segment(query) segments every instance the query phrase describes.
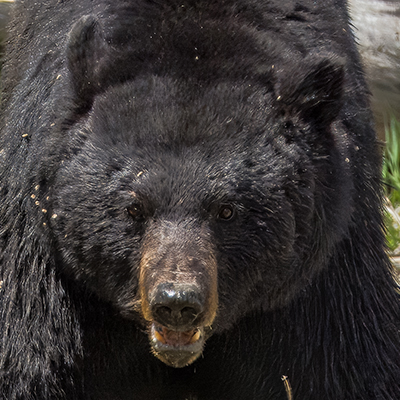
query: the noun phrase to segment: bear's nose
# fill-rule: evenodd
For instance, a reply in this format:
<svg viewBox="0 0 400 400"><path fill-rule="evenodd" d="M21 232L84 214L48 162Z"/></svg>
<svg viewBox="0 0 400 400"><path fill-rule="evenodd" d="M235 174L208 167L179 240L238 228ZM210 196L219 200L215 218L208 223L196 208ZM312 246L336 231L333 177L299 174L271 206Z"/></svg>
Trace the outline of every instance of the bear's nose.
<svg viewBox="0 0 400 400"><path fill-rule="evenodd" d="M152 294L150 301L150 306L153 317L158 323L170 329L181 331L186 331L195 327L201 320L204 309L204 298L199 287L191 284L161 283Z"/></svg>

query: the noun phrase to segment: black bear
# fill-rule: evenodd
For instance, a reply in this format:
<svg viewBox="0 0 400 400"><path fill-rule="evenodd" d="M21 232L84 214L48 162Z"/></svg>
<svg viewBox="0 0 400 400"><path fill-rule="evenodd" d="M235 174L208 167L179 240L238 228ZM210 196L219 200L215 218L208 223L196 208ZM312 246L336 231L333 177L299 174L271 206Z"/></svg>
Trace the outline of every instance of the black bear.
<svg viewBox="0 0 400 400"><path fill-rule="evenodd" d="M56 0L34 1L16 1L3 74L0 155L0 333L0 393L3 400L169 400L398 400L400 396L400 297L385 251L381 215L380 158L371 121L367 91L344 0Z"/></svg>

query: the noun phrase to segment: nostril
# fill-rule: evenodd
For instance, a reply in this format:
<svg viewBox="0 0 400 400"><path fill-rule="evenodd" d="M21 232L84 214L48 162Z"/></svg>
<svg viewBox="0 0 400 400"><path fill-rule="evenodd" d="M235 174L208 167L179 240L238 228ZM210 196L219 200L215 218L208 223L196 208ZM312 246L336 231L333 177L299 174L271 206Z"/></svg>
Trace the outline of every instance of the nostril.
<svg viewBox="0 0 400 400"><path fill-rule="evenodd" d="M172 309L166 306L160 306L156 305L153 310L153 314L156 319L159 320L164 320L164 321L168 320L172 318Z"/></svg>
<svg viewBox="0 0 400 400"><path fill-rule="evenodd" d="M180 312L183 319L190 320L194 321L198 315L200 311L193 307L184 307Z"/></svg>
<svg viewBox="0 0 400 400"><path fill-rule="evenodd" d="M179 307L176 303L170 306L155 304L152 308L153 316L156 321L163 325L177 329L187 328L193 326L196 320L201 313L200 307L196 306L179 305Z"/></svg>

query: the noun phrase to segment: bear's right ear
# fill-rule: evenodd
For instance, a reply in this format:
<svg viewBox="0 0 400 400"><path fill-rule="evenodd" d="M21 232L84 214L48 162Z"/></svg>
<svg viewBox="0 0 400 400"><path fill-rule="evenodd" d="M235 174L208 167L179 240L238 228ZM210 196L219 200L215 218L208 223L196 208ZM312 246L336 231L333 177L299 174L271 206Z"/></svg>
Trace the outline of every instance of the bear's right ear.
<svg viewBox="0 0 400 400"><path fill-rule="evenodd" d="M305 75L293 73L296 79L300 83L293 84L294 79L288 79L288 82L280 88L283 96L279 96L286 109L299 113L302 118L308 122L327 127L338 115L343 105L344 83L345 77L344 66L340 62L327 59L316 64L314 63L310 65L309 72Z"/></svg>
<svg viewBox="0 0 400 400"><path fill-rule="evenodd" d="M293 96L293 102L301 113L304 119L313 121L319 124L327 126L337 117L343 105L344 83L344 67L338 63L334 63L329 60L324 60L317 65L304 79L299 85Z"/></svg>
<svg viewBox="0 0 400 400"><path fill-rule="evenodd" d="M67 61L72 80L75 93L75 100L79 108L85 109L90 108L94 97L101 89L101 77L110 51L109 47L104 38L101 27L97 18L92 15L87 15L79 19L73 26L69 34L67 46Z"/></svg>

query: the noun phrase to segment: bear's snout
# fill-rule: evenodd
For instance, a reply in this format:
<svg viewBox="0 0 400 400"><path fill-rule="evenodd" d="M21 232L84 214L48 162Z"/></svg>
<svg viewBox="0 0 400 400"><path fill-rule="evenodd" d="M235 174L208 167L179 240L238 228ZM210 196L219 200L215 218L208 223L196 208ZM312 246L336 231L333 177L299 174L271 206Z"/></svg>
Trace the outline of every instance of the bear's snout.
<svg viewBox="0 0 400 400"><path fill-rule="evenodd" d="M148 325L148 331L153 353L166 364L175 367L183 367L190 364L199 357L202 352L206 338L216 316L218 305L217 276L217 266L214 247L209 239L210 235L207 229L191 221L177 222L164 221L157 224L149 230L144 245L140 268L139 286L141 309L142 314Z"/></svg>

